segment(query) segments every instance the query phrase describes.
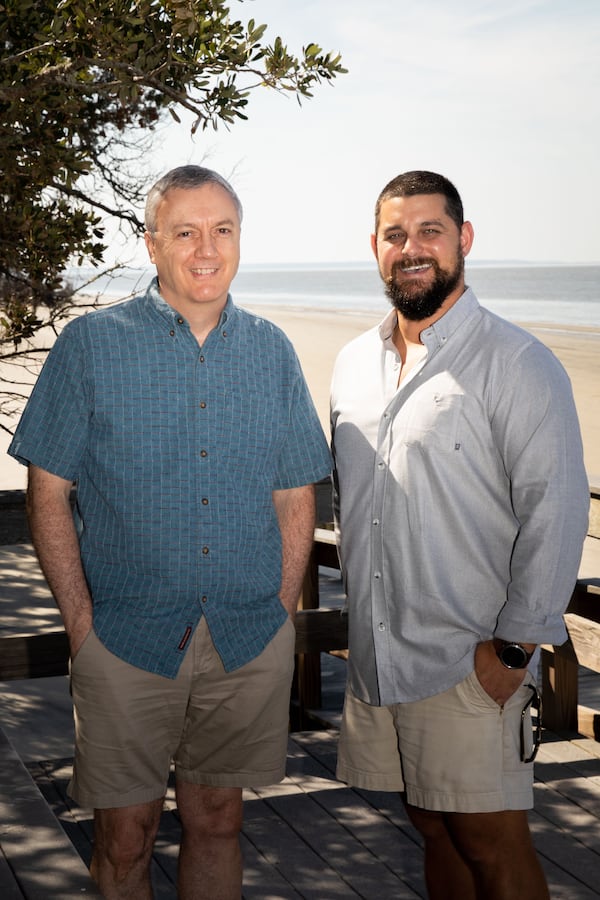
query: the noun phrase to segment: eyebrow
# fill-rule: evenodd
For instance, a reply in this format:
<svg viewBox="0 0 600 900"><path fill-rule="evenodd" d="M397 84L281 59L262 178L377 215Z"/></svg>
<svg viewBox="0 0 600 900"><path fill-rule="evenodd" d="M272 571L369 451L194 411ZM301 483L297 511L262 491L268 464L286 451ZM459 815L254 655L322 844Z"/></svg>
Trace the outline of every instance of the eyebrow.
<svg viewBox="0 0 600 900"><path fill-rule="evenodd" d="M235 220L231 218L226 218L213 223L211 227L219 227L225 225L231 225L235 226L237 224ZM185 228L194 229L198 227L197 223L180 222L182 223L174 223L172 226L173 229L180 229Z"/></svg>
<svg viewBox="0 0 600 900"><path fill-rule="evenodd" d="M420 228L433 226L434 225L441 228L446 229L447 225L443 221L439 219L434 219L432 220L425 220L419 223ZM397 230L404 231L403 225L392 225L394 224L384 227L383 233L387 234Z"/></svg>
<svg viewBox="0 0 600 900"><path fill-rule="evenodd" d="M425 227L435 225L443 228L447 227L443 221L439 219L435 219L431 220L427 220L421 223L421 227Z"/></svg>

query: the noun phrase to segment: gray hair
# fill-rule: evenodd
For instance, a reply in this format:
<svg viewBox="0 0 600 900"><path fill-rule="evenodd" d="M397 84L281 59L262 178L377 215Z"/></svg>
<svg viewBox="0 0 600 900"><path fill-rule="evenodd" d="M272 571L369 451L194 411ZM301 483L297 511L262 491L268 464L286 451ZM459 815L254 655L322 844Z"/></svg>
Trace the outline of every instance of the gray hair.
<svg viewBox="0 0 600 900"><path fill-rule="evenodd" d="M194 189L207 184L215 184L223 188L230 196L236 208L241 224L243 213L241 201L228 181L216 172L210 169L195 165L185 165L171 170L162 177L153 185L148 194L145 209L145 228L151 234L156 233L156 212L160 202L169 190L178 188L188 190Z"/></svg>

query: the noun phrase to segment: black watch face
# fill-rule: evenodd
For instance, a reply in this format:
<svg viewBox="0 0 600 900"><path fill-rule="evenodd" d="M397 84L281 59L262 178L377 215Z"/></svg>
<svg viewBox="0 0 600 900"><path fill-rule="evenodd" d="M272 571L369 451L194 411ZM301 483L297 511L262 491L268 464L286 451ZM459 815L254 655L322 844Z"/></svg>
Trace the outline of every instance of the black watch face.
<svg viewBox="0 0 600 900"><path fill-rule="evenodd" d="M528 656L525 649L515 644L510 644L503 647L500 654L501 660L504 664L506 666L510 668L524 668L527 664L528 660Z"/></svg>

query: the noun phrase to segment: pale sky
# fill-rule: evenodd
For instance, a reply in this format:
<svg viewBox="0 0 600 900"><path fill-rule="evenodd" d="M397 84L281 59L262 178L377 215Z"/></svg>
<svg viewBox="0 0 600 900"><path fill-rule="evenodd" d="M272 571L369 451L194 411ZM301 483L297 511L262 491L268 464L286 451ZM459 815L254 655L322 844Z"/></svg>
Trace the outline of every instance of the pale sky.
<svg viewBox="0 0 600 900"><path fill-rule="evenodd" d="M156 138L152 166L156 173L187 162L205 163L230 178L244 205L243 258L244 263L339 262L369 260L374 200L382 187L399 172L422 167L441 172L457 185L476 234L472 260L600 261L600 1L588 0L422 0L418 3L386 0L231 0L232 15L268 24L267 40L279 35L294 53L313 40L326 50L340 51L349 74L316 88L312 99L299 106L294 98L261 88L249 101L248 119L227 130L199 132L193 139L184 126L170 125Z"/></svg>

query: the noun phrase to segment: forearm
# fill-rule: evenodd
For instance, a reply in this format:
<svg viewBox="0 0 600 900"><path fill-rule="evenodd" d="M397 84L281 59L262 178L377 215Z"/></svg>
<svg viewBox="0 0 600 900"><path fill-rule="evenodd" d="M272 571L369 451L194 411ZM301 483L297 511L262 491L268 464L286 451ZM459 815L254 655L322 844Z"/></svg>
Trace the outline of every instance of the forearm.
<svg viewBox="0 0 600 900"><path fill-rule="evenodd" d="M282 604L293 619L295 615L309 557L313 544L316 513L314 485L306 486L273 492L273 500L280 528L282 543L282 571L280 597Z"/></svg>
<svg viewBox="0 0 600 900"><path fill-rule="evenodd" d="M41 567L60 611L69 640L72 655L75 655L92 626L92 601L82 566L78 539L69 502L70 484L31 465L27 495L27 509L31 535Z"/></svg>

